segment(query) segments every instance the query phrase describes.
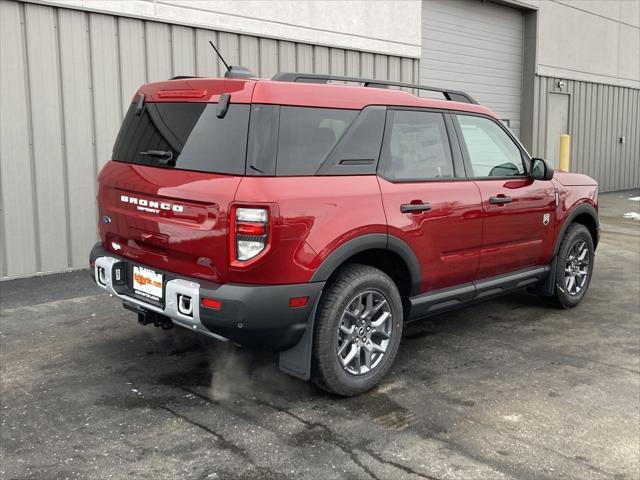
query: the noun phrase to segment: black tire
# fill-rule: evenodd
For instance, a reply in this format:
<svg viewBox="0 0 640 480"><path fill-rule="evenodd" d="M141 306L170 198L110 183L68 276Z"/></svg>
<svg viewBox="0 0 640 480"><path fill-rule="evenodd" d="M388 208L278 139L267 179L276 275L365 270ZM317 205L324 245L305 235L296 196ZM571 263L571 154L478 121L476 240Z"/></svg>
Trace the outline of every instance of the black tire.
<svg viewBox="0 0 640 480"><path fill-rule="evenodd" d="M563 239L559 249L556 270L556 282L553 300L556 306L562 308L572 308L579 304L587 290L592 276L594 265L594 245L590 232L584 225L575 223L568 228ZM566 269L571 268L570 263L570 257L576 253L574 249L582 243L583 241L588 251L584 258L588 260L586 278L582 286L578 292L571 292L567 283L567 274ZM575 282L579 281L574 279Z"/></svg>
<svg viewBox="0 0 640 480"><path fill-rule="evenodd" d="M313 349L313 382L323 390L343 396L351 396L361 394L376 386L386 374L395 359L402 335L403 323L403 310L401 298L396 285L384 272L370 266L355 264L350 264L341 268L334 281L323 294L320 301L315 321ZM348 307L364 302L362 306L366 308L366 301L371 297L372 303L388 311L376 311L372 318L377 317L377 321L388 312L391 316L385 328L390 329L388 341L382 336L374 338L373 327L369 342L358 343L348 340L349 351L357 344L358 357L357 364L360 368L360 359L364 358L365 365L368 358L364 349L377 341L386 342L386 349L375 363L372 359L376 353L369 353L370 370L364 373L350 373L339 358L339 350L340 334L350 339L364 329L357 326L351 335L347 335L339 328L343 321L357 323L362 321L362 325L366 327L364 318L345 311ZM386 305L382 302L383 298L387 301Z"/></svg>

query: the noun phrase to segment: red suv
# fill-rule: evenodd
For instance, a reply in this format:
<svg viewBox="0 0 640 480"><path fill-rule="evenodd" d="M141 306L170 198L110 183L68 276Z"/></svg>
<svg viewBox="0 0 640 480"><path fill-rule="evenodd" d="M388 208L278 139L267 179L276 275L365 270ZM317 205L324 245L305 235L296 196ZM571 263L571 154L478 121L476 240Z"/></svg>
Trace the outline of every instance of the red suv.
<svg viewBox="0 0 640 480"><path fill-rule="evenodd" d="M280 351L280 369L340 395L354 395L374 387L389 369L398 350L404 323L524 287L567 308L579 303L589 286L598 239L597 182L582 174L555 173L543 159L532 159L517 139L492 112L461 92L367 79L286 73L264 81L232 70L225 79L185 78L143 85L135 95L116 140L112 158L99 173L99 242L90 252L95 283L122 300L126 308L137 313L139 322L169 328L175 324L214 338L249 347ZM430 90L443 96L442 100L413 95L417 90Z"/></svg>

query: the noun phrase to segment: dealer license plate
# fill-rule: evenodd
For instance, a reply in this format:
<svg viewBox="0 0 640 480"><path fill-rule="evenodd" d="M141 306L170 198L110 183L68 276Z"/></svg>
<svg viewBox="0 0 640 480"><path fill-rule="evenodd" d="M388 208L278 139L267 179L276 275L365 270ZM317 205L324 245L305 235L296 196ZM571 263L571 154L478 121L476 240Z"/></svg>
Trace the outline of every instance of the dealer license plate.
<svg viewBox="0 0 640 480"><path fill-rule="evenodd" d="M133 288L135 293L140 296L156 301L161 301L163 297L163 275L148 268L137 266L133 266Z"/></svg>

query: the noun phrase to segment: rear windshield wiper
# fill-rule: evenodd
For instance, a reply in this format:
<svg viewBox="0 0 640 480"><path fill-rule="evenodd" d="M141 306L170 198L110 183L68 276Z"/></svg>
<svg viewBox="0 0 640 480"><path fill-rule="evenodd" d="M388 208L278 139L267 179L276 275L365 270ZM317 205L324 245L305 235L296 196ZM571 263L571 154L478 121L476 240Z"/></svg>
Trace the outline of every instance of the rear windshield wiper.
<svg viewBox="0 0 640 480"><path fill-rule="evenodd" d="M175 166L175 162L174 155L173 151L169 150L165 151L161 150L149 150L147 151L139 152L140 155L156 157L162 165L171 166Z"/></svg>

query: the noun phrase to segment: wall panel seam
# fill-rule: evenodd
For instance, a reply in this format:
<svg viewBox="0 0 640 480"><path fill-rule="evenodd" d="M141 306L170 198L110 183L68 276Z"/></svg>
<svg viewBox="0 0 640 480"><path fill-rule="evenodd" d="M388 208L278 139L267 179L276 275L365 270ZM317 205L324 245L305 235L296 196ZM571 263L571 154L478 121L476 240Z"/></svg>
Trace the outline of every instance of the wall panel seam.
<svg viewBox="0 0 640 480"><path fill-rule="evenodd" d="M38 207L37 191L35 173L36 163L34 147L33 128L33 107L31 93L31 85L27 36L27 17L25 4L20 3L20 13L22 34L23 50L23 60L25 79L25 91L28 132L30 172L30 178L32 190L32 200L34 231L35 265L38 272L42 269L40 246L40 227Z"/></svg>
<svg viewBox="0 0 640 480"><path fill-rule="evenodd" d="M198 28L192 28L191 40L193 47L193 65L194 67L192 75L197 75L198 57L198 53L197 34ZM146 52L146 41L143 45L145 46L145 54ZM144 81L147 81L146 77Z"/></svg>
<svg viewBox="0 0 640 480"><path fill-rule="evenodd" d="M3 196L2 183L0 180L0 259L2 260L0 263L0 277L4 277L7 276L7 258L8 252L6 243L5 226L5 222L4 218L5 214Z"/></svg>
<svg viewBox="0 0 640 480"><path fill-rule="evenodd" d="M87 48L89 75L88 79L90 91L90 126L92 138L91 142L93 165L93 171L94 193L95 191L95 184L98 174L98 163L96 139L96 123L95 90L94 77L95 73L93 61L93 43L91 37L92 19L91 14L85 12L85 16L87 28L86 32L87 36ZM98 208L96 199L94 194L92 201L96 219L98 215ZM96 231L96 239L99 237Z"/></svg>
<svg viewBox="0 0 640 480"><path fill-rule="evenodd" d="M55 46L58 82L59 109L62 163L63 191L63 197L65 212L64 217L66 229L67 241L66 240L67 259L66 264L68 268L72 263L72 238L71 223L69 215L70 211L69 188L68 155L67 147L65 109L64 96L62 80L61 45L60 32L59 9L55 9L54 12Z"/></svg>
<svg viewBox="0 0 640 480"><path fill-rule="evenodd" d="M122 68L121 49L120 44L121 36L120 27L122 17L115 17L115 31L116 61L118 66L117 71L118 86L119 108L120 116L121 120L124 116L123 103L123 94L122 92L123 84L122 80L123 76Z"/></svg>
<svg viewBox="0 0 640 480"><path fill-rule="evenodd" d="M144 54L144 62L145 82L149 82L149 73L148 48L148 22L142 22L143 36L143 41L142 45Z"/></svg>

